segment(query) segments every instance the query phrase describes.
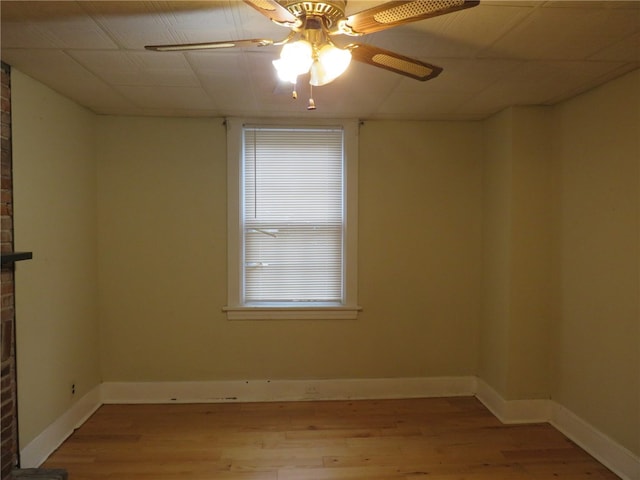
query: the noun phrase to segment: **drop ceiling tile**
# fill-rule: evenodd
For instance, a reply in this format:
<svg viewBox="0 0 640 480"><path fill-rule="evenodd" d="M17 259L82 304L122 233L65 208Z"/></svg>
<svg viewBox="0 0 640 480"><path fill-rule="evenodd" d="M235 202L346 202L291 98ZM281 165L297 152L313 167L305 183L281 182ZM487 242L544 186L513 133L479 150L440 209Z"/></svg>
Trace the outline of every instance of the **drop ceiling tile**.
<svg viewBox="0 0 640 480"><path fill-rule="evenodd" d="M361 115L368 115L375 110L380 98L385 97L387 91L397 84L399 76L383 70L354 62L342 76L328 85L313 88L313 97L316 101L317 110L312 112L307 111L310 89L307 76L301 77L297 86L298 99L294 100L291 95L292 86L278 80L271 62L274 56L250 52L246 55L249 68L253 74L247 83L249 91L242 92L244 107L248 101L256 101L261 115L272 116L284 115L300 117L345 117L356 118ZM375 101L371 100L373 91Z"/></svg>
<svg viewBox="0 0 640 480"><path fill-rule="evenodd" d="M443 68L443 72L436 78L425 82L406 82L405 88L412 92L419 92L427 89L434 92L452 94L462 94L477 93L487 88L520 67L525 62L518 60L484 59L479 60L446 58L448 59L435 59L435 63Z"/></svg>
<svg viewBox="0 0 640 480"><path fill-rule="evenodd" d="M611 45L637 32L640 26L639 17L635 14L636 10L631 10L632 14L626 9L594 8L581 8L566 7L562 8L536 8L524 21L494 44L486 55L490 57L559 60L577 60L587 58L601 50L605 46Z"/></svg>
<svg viewBox="0 0 640 480"><path fill-rule="evenodd" d="M103 105L109 105L119 108L126 108L130 103L102 80L84 68L62 51L54 50L31 50L27 52L9 49L2 51L3 60L21 72L45 84L54 90L84 106L94 109L98 109Z"/></svg>
<svg viewBox="0 0 640 480"><path fill-rule="evenodd" d="M135 105L143 108L160 109L164 108L178 110L192 110L212 112L217 112L217 107L202 88L186 87L158 87L151 89L141 86L118 86L114 88Z"/></svg>
<svg viewBox="0 0 640 480"><path fill-rule="evenodd" d="M365 64L353 62L342 76L326 86L314 88L314 97L319 110L322 105L321 113L326 112L335 116L357 118L374 118L377 114L380 104L396 89L401 85L404 77L388 71Z"/></svg>
<svg viewBox="0 0 640 480"><path fill-rule="evenodd" d="M236 30L239 38L262 38L278 40L286 37L289 33L290 29L276 24L250 6L242 2L233 2L235 7L232 11L235 20Z"/></svg>
<svg viewBox="0 0 640 480"><path fill-rule="evenodd" d="M247 69L247 62L245 58L247 51L243 49L232 48L228 49L220 49L207 51L191 52L186 52L185 55L193 70L197 73L211 74L225 72L241 76ZM277 58L276 50L273 50L273 59Z"/></svg>
<svg viewBox="0 0 640 480"><path fill-rule="evenodd" d="M203 36L210 31L206 24L198 20L202 16L216 22L222 30L226 24L224 15L206 15L216 9L202 10L202 3L199 7L193 2L177 3L172 5L166 2L107 2L86 2L85 7L102 27L121 47L131 49L141 49L144 45L151 44L180 43L204 41Z"/></svg>
<svg viewBox="0 0 640 480"><path fill-rule="evenodd" d="M636 0L547 0L542 6L545 8L587 8L591 9L614 8L623 8L629 10L640 10L640 3Z"/></svg>
<svg viewBox="0 0 640 480"><path fill-rule="evenodd" d="M372 44L390 50L427 61L431 58L444 57L460 58L473 57L496 41L525 18L532 12L532 7L502 5L498 6L486 6L480 3L480 6L452 14L428 19L377 33L370 36Z"/></svg>
<svg viewBox="0 0 640 480"><path fill-rule="evenodd" d="M246 6L241 2L228 1L190 1L154 2L154 11L162 16L164 23L168 26L176 28L195 29L207 28L213 30L233 27L235 22L233 11L236 8L243 8Z"/></svg>
<svg viewBox="0 0 640 480"><path fill-rule="evenodd" d="M98 16L97 19L106 31L117 43L121 48L130 49L142 49L146 45L184 43L192 41L190 37L186 35L168 28L162 23L162 19L158 16L152 16L140 18L133 18L125 17L108 19L104 17Z"/></svg>
<svg viewBox="0 0 640 480"><path fill-rule="evenodd" d="M475 119L479 120L487 118L511 106L507 98L498 96L493 97L485 95L473 97L465 101L450 111L445 118L452 119L458 118L461 119Z"/></svg>
<svg viewBox="0 0 640 480"><path fill-rule="evenodd" d="M117 26L125 19L129 25L136 22L141 26L152 26L148 22L164 21L166 26L173 26L182 24L193 26L204 26L209 23L213 22L215 26L223 25L228 17L227 10L235 3L230 0L224 1L215 0L207 1L142 1L138 0L132 1L124 0L92 1L80 0L81 7L93 16L102 19L108 23L113 21Z"/></svg>
<svg viewBox="0 0 640 480"><path fill-rule="evenodd" d="M309 86L301 79L298 102L291 99L291 87L277 82L271 61L278 57L279 47L234 49L203 52L159 53L142 50L148 44L263 38L281 39L289 32L238 0L175 1L116 1L42 2L1 0L2 60L80 103L102 113L158 115L214 115L389 118L479 118L511 104L552 103L598 85L640 66L640 1L603 1L483 0L478 7L357 38L338 36L337 43L366 42L444 67L444 73L429 82L419 82L355 61L343 76L331 84L313 89L318 109L312 113L306 110ZM376 6L383 0L350 0L348 14Z"/></svg>
<svg viewBox="0 0 640 480"><path fill-rule="evenodd" d="M356 13L362 12L371 8L373 8L385 3L385 0L349 0L347 4L345 12L346 16L352 15Z"/></svg>
<svg viewBox="0 0 640 480"><path fill-rule="evenodd" d="M640 61L640 33L636 33L627 37L604 48L593 55L588 59L593 60L631 62L636 62Z"/></svg>
<svg viewBox="0 0 640 480"><path fill-rule="evenodd" d="M522 7L537 8L544 4L547 0L481 0L482 6L515 7ZM568 0L561 0L566 1Z"/></svg>
<svg viewBox="0 0 640 480"><path fill-rule="evenodd" d="M451 113L461 104L466 100L466 96L459 94L437 94L431 91L425 91L421 93L402 91L396 91L389 96L381 105L377 112L378 116L382 118L391 118L396 117L400 112L407 119L420 119L427 115L431 118L445 119L450 117Z"/></svg>
<svg viewBox="0 0 640 480"><path fill-rule="evenodd" d="M102 78L108 83L112 85L193 87L198 86L198 81L184 55L178 52L157 52L145 51L141 52L133 51L123 52L101 51L83 51L70 51L70 55L86 68Z"/></svg>
<svg viewBox="0 0 640 480"><path fill-rule="evenodd" d="M247 115L253 109L262 115L267 114L271 116L279 112L288 112L295 111L296 106L291 104L291 87L285 92L278 94L279 84L275 70L271 62L277 57L277 49L260 49L260 51L246 51L234 49L207 53L199 53L189 54L189 60L201 83L209 95L226 115Z"/></svg>
<svg viewBox="0 0 640 480"><path fill-rule="evenodd" d="M278 80L272 61L277 58L277 53L271 53L245 52L245 54L240 58L248 72L247 78L250 82L254 91L261 95L270 95L276 87Z"/></svg>
<svg viewBox="0 0 640 480"><path fill-rule="evenodd" d="M258 107L259 103L252 89L251 82L246 78L234 77L233 73L216 75L216 74L201 73L200 77L204 86L203 88L218 107L222 111L227 115L237 115L244 114Z"/></svg>
<svg viewBox="0 0 640 480"><path fill-rule="evenodd" d="M201 2L198 9L190 10L182 7L178 10L173 9L160 14L162 22L167 30L172 32L174 36L182 42L191 42L195 43L213 41L236 40L243 37L239 32L236 17L233 13L233 9L247 6L240 2L210 2L204 9Z"/></svg>
<svg viewBox="0 0 640 480"><path fill-rule="evenodd" d="M96 17L101 26L123 47L131 49L138 49L150 44L196 43L213 41L236 40L244 38L265 38L265 32L273 32L279 28L265 17L256 12L258 18L239 12L255 10L242 2L228 1L188 2L91 2L88 8ZM247 28L243 28L243 17L252 19Z"/></svg>
<svg viewBox="0 0 640 480"><path fill-rule="evenodd" d="M274 96L273 92L276 91L280 81L273 66L272 61L277 57L277 53L270 51L261 52L246 52L241 58L243 65L246 70L246 79L252 93L259 104L269 104L274 101ZM305 81L300 79L298 87ZM288 94L284 97L288 100ZM289 105L286 101L285 107Z"/></svg>
<svg viewBox="0 0 640 480"><path fill-rule="evenodd" d="M76 47L87 48L112 49L117 47L94 20L84 12L77 2L42 2L38 1L20 2L2 1L0 5L2 18L2 48L72 48Z"/></svg>
<svg viewBox="0 0 640 480"><path fill-rule="evenodd" d="M73 2L24 1L3 0L0 4L0 12L2 16L3 23L8 22L19 22L41 20L53 18L66 17L81 16L83 12L77 3Z"/></svg>
<svg viewBox="0 0 640 480"><path fill-rule="evenodd" d="M583 92L596 81L599 85L601 78L606 78L612 72L618 72L622 64L606 62L544 62L532 61L525 63L465 103L465 107L473 111L479 108L490 108L490 104L495 106L496 111L510 105L551 105Z"/></svg>
<svg viewBox="0 0 640 480"><path fill-rule="evenodd" d="M333 116L341 118L376 118L380 104L384 102L387 97L403 83L404 77L380 68L357 62L352 62L345 74L330 84L320 87L314 87L313 96L318 107L315 113L319 116ZM308 97L308 86L305 85L299 89L300 95L305 101Z"/></svg>

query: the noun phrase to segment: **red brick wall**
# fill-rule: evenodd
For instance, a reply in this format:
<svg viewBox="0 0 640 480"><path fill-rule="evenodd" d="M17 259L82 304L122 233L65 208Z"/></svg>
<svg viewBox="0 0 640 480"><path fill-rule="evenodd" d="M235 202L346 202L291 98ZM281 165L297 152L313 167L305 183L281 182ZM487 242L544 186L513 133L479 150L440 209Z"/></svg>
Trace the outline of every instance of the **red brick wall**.
<svg viewBox="0 0 640 480"><path fill-rule="evenodd" d="M7 480L18 461L16 384L14 286L14 272L13 263L1 269L1 345L0 414L1 464L0 475L3 480ZM10 78L10 67L2 62L1 69L1 195L0 201L1 219L0 252L13 251L13 200L12 177L11 122Z"/></svg>

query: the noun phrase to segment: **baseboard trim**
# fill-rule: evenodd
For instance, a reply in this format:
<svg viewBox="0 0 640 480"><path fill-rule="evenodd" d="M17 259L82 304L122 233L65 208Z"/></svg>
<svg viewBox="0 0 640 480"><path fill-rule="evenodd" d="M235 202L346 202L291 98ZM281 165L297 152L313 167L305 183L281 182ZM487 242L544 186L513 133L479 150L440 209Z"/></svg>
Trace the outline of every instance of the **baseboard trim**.
<svg viewBox="0 0 640 480"><path fill-rule="evenodd" d="M190 403L235 402L300 401L327 400L404 398L455 396L470 396L474 394L476 385L476 377L445 377L421 378L346 379L282 380L207 381L203 382L106 382L102 384L102 398L104 403Z"/></svg>
<svg viewBox="0 0 640 480"><path fill-rule="evenodd" d="M20 468L37 468L72 434L74 430L80 426L102 405L101 396L101 386L98 385L76 402L63 414L20 451Z"/></svg>
<svg viewBox="0 0 640 480"><path fill-rule="evenodd" d="M558 404L554 404L550 423L561 432L624 480L640 480L640 458L629 451L564 407Z"/></svg>
<svg viewBox="0 0 640 480"><path fill-rule="evenodd" d="M624 480L640 480L640 459L632 453L562 406L548 399L520 400L506 400L494 389L480 378L470 377L431 377L367 379L279 380L215 381L193 382L106 382L96 387L84 396L24 448L20 451L21 467L28 468L39 467L64 441L73 431L81 425L103 404L148 403L201 403L337 400L412 398L459 396L475 396L502 422L507 424L548 422Z"/></svg>
<svg viewBox="0 0 640 480"><path fill-rule="evenodd" d="M475 395L503 424L511 424L540 423L548 422L551 417L552 407L553 401L546 399L518 400L513 400L507 401L494 389L481 379L477 379L477 389Z"/></svg>
<svg viewBox="0 0 640 480"><path fill-rule="evenodd" d="M502 423L509 424L540 423L549 423L612 471L623 480L640 480L640 458L561 405L551 400L506 400L494 389L482 380L478 378L476 396Z"/></svg>

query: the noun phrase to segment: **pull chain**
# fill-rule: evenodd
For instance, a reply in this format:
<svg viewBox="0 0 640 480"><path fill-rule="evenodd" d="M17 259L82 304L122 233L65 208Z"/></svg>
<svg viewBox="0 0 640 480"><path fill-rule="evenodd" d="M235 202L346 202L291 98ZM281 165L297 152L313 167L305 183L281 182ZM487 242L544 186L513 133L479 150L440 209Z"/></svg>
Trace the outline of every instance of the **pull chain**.
<svg viewBox="0 0 640 480"><path fill-rule="evenodd" d="M313 86L314 85L310 84L310 95L308 103L307 110L315 110L316 108L315 102L313 98Z"/></svg>

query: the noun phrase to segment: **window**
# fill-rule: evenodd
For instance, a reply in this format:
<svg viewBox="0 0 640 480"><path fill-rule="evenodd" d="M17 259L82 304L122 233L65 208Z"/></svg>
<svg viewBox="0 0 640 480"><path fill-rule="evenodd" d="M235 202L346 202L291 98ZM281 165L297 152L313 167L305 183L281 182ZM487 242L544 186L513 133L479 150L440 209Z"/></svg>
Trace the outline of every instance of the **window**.
<svg viewBox="0 0 640 480"><path fill-rule="evenodd" d="M229 279L228 305L224 308L229 319L313 319L356 318L358 309L356 299L357 239L357 122L347 122L304 125L286 125L267 122L246 123L236 118L227 121L228 137L228 271Z"/></svg>

